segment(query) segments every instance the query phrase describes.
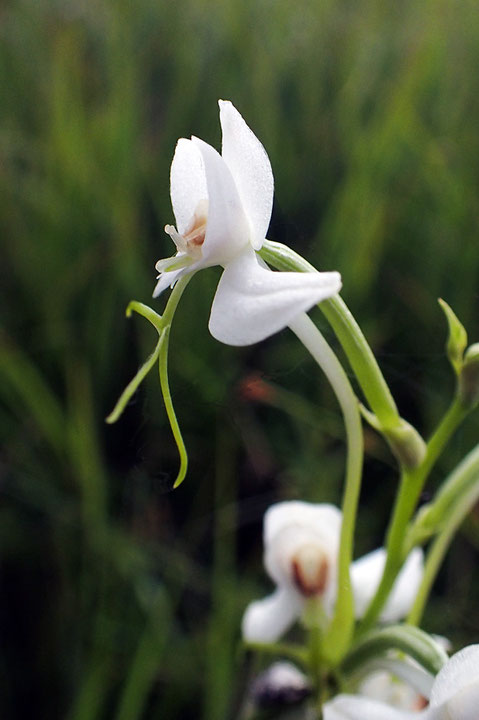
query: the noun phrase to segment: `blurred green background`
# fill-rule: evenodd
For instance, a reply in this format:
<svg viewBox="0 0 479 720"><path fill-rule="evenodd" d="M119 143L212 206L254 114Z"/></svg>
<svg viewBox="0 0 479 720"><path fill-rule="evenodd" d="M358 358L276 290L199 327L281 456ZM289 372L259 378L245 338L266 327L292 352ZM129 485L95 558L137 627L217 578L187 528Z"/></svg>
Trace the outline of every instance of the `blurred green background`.
<svg viewBox="0 0 479 720"><path fill-rule="evenodd" d="M154 262L173 251L162 227L173 220L169 197L169 167L177 138L193 134L219 146L218 98L231 99L268 150L276 180L275 208L269 238L290 244L318 267L343 273L344 295L375 351L404 416L427 435L445 410L454 388L443 350L447 328L435 299L445 297L469 330L471 342L479 340L479 7L475 1L297 0L135 0L4 0L0 10L0 224L2 241L0 355L0 620L1 624L0 709L2 717L67 718L71 720L236 717L250 670L239 645L239 622L246 603L271 589L261 564L261 519L266 506L280 498L338 502L344 466L343 429L335 399L311 361L288 331L249 349L220 346L207 332L208 311L220 270L201 272L189 286L178 311L170 345L171 388L190 457L189 475L179 490L171 492L178 461L154 372L114 427L103 423L115 400L155 342L155 333L139 316L125 321L124 309L131 298L150 303L155 280ZM469 643L479 639L477 561L479 518L470 519L450 552L425 621L425 628ZM396 481L392 460L378 437L367 431L367 463L358 534L358 555L381 542ZM429 489L478 441L478 420L473 415L456 435L433 475ZM318 309L312 314L334 343ZM163 297L152 303L161 312Z"/></svg>

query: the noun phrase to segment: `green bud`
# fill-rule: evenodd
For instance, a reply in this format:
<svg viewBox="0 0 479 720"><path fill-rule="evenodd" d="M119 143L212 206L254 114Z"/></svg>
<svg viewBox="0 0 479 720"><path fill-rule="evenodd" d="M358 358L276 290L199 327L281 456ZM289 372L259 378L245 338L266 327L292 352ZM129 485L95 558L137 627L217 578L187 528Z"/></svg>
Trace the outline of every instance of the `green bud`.
<svg viewBox="0 0 479 720"><path fill-rule="evenodd" d="M479 343L475 343L468 348L464 356L462 368L459 374L458 391L459 396L464 406L469 409L473 409L479 402Z"/></svg>
<svg viewBox="0 0 479 720"><path fill-rule="evenodd" d="M422 461L426 452L426 443L416 429L408 422L402 418L399 418L399 422L393 427L385 427L381 425L377 417L362 405L360 405L361 413L371 426L384 436L392 452L402 467L408 470L416 468Z"/></svg>
<svg viewBox="0 0 479 720"><path fill-rule="evenodd" d="M419 466L424 458L426 451L426 444L424 440L415 428L401 417L399 425L391 429L385 429L383 432L393 453L400 463L405 469L411 470Z"/></svg>
<svg viewBox="0 0 479 720"><path fill-rule="evenodd" d="M451 307L443 300L440 297L438 301L445 314L448 323L449 331L449 335L446 347L447 356L456 373L459 374L462 367L464 351L467 345L467 333L464 327L455 314Z"/></svg>

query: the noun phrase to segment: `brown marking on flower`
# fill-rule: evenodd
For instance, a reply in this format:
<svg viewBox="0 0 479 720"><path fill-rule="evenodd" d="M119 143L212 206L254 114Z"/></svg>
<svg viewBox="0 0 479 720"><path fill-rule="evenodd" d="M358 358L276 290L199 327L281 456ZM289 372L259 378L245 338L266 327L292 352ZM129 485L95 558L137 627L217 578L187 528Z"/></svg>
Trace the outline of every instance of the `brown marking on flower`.
<svg viewBox="0 0 479 720"><path fill-rule="evenodd" d="M306 545L301 547L292 559L292 568L293 580L298 590L306 597L310 597L323 594L326 588L329 577L329 563L327 558L323 552L314 545Z"/></svg>
<svg viewBox="0 0 479 720"><path fill-rule="evenodd" d="M419 711L424 709L429 705L428 701L424 696L420 695L419 695L415 703L414 704L413 710L417 710Z"/></svg>

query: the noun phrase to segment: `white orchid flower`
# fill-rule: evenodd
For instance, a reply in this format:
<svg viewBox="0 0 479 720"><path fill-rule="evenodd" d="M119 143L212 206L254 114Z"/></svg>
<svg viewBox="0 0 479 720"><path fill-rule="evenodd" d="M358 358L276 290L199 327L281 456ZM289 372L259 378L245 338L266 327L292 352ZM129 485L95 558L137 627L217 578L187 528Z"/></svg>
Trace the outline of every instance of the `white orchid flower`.
<svg viewBox="0 0 479 720"><path fill-rule="evenodd" d="M355 695L340 695L326 704L323 709L324 720L476 720L479 716L479 645L471 645L452 656L435 678L430 694L429 705L423 710L419 712L404 711L382 702Z"/></svg>
<svg viewBox="0 0 479 720"><path fill-rule="evenodd" d="M177 228L168 224L165 228L177 247L176 257L158 261L156 268L160 274L154 293L155 297L185 274L214 265L220 265L224 268L211 309L209 328L215 338L227 344L240 346L255 343L283 329L301 313L310 309L314 304L339 292L342 281L338 272L315 273L273 272L259 263L256 253L263 244L271 217L274 185L270 162L262 145L230 102L219 100L222 135L222 155L207 143L195 137L178 141L171 168L171 199Z"/></svg>
<svg viewBox="0 0 479 720"><path fill-rule="evenodd" d="M434 682L434 675L423 668L412 658L398 651L392 650L385 655L372 660L361 668L366 673L358 685L357 691L360 696L365 696L402 710L419 711L427 706ZM442 647L445 652L449 652L451 648L450 640L442 636L435 635L434 638L437 644Z"/></svg>
<svg viewBox="0 0 479 720"><path fill-rule="evenodd" d="M246 642L274 643L293 623L302 616L308 599L318 598L326 615L331 615L335 604L338 557L342 515L340 509L328 504L314 504L298 501L276 503L267 510L264 520L264 562L266 570L278 587L273 594L248 606L242 621L243 636ZM423 557L421 549L415 549L411 553L397 579L381 616L383 622L397 621L407 613L415 597L423 571ZM357 617L362 615L379 585L386 557L384 549L379 549L351 564L351 577Z"/></svg>
<svg viewBox="0 0 479 720"><path fill-rule="evenodd" d="M428 703L424 695L415 687L405 682L396 676L385 670L377 670L363 680L358 688L359 695L368 697L399 709L415 711L422 709Z"/></svg>

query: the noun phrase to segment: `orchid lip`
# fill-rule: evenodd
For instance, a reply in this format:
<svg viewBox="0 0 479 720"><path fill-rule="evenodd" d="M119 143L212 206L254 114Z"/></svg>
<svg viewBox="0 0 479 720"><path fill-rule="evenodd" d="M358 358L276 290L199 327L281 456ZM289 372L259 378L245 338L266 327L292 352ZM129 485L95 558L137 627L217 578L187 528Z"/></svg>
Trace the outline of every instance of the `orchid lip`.
<svg viewBox="0 0 479 720"><path fill-rule="evenodd" d="M320 549L313 545L305 545L300 548L292 559L291 563L293 579L296 588L306 597L318 596L323 595L327 586L330 573L330 569L328 559Z"/></svg>

